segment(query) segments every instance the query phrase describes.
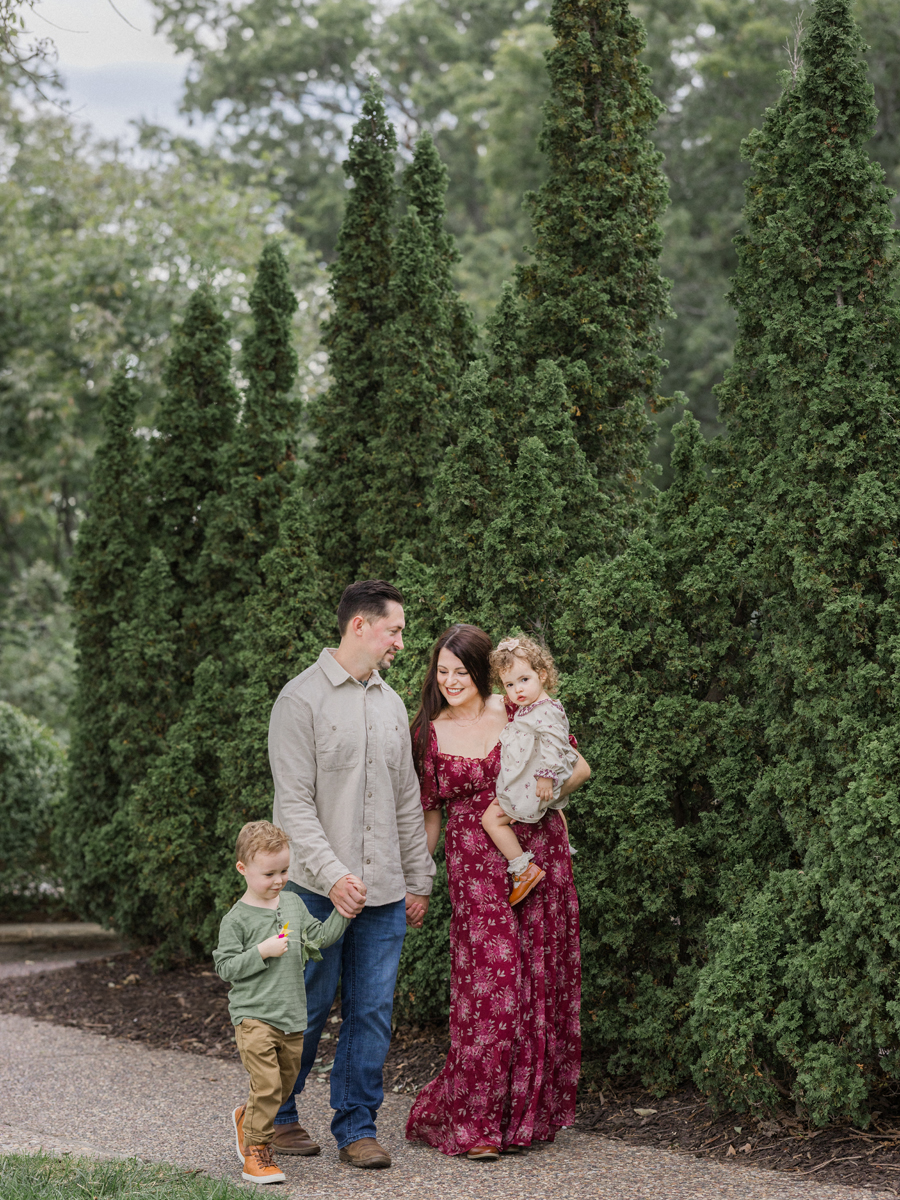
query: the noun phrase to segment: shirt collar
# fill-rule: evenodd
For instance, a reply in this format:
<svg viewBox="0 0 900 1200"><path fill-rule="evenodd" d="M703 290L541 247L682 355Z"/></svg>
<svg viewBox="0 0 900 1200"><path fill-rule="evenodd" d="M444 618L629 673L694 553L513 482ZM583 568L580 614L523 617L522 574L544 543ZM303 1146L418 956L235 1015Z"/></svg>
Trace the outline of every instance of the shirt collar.
<svg viewBox="0 0 900 1200"><path fill-rule="evenodd" d="M334 648L324 648L321 653L318 660L318 664L332 685L336 687L350 680L354 685L362 687L376 685L382 686L384 682L377 670L373 671L366 684L349 674L336 660L334 656Z"/></svg>

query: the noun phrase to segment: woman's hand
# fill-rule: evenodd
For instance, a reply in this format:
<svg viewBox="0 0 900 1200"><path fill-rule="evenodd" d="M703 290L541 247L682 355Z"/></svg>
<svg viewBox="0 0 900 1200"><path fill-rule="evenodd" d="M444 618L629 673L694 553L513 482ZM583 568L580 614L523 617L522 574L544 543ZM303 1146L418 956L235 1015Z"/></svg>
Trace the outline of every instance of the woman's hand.
<svg viewBox="0 0 900 1200"><path fill-rule="evenodd" d="M580 753L576 751L578 760L572 773L568 779L562 786L560 790L560 798L567 796L585 783L590 778L591 770L586 761Z"/></svg>

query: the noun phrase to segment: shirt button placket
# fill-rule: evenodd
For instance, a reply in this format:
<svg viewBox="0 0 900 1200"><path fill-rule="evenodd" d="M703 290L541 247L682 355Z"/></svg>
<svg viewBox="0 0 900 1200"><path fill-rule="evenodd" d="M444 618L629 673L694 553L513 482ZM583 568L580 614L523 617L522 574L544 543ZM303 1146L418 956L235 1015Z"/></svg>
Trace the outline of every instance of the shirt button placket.
<svg viewBox="0 0 900 1200"><path fill-rule="evenodd" d="M370 699L370 689L366 688L364 702L366 714L366 798L364 802L364 816L363 861L366 866L371 865L371 839L370 835L373 822L374 764L376 753L376 741L375 720L369 711Z"/></svg>

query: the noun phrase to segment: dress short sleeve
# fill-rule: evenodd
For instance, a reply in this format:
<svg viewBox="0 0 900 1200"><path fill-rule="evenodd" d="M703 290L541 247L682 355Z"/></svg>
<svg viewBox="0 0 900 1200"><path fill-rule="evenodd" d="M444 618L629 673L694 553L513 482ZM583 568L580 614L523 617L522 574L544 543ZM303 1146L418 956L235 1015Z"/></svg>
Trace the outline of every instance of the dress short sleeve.
<svg viewBox="0 0 900 1200"><path fill-rule="evenodd" d="M423 811L439 810L442 806L435 753L436 749L436 738L433 723L428 725L428 743L422 765L420 781L420 794Z"/></svg>

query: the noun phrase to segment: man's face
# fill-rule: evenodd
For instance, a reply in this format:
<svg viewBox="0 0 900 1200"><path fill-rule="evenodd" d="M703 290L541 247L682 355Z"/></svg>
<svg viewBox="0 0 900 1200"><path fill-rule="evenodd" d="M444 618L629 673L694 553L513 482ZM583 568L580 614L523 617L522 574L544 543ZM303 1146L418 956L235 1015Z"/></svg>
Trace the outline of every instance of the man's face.
<svg viewBox="0 0 900 1200"><path fill-rule="evenodd" d="M388 605L387 614L372 621L364 618L362 628L362 637L363 645L370 657L374 669L385 671L390 667L397 652L403 649L402 631L405 627L404 611L400 604L392 601Z"/></svg>

